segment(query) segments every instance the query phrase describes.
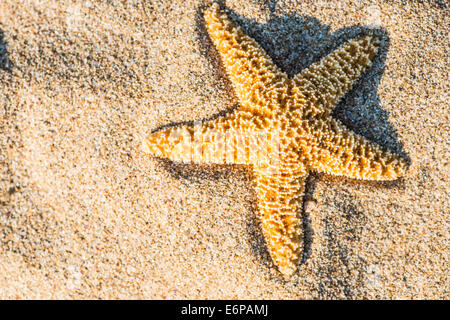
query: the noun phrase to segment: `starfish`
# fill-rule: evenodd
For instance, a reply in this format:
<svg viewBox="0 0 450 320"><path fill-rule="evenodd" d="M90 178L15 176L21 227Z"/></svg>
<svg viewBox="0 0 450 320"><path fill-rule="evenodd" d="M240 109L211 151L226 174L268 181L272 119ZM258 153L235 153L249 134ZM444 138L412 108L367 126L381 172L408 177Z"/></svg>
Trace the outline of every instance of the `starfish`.
<svg viewBox="0 0 450 320"><path fill-rule="evenodd" d="M376 56L381 40L371 34L352 39L292 78L280 70L256 41L242 31L215 2L204 11L205 24L241 105L228 114L212 119L158 129L145 139L143 146L153 156L167 158L174 161L217 164L244 164L253 168L257 205L262 231L272 259L283 276L289 278L297 268L303 245L303 234L300 214L306 179L310 171L367 180L393 180L404 174L407 168L407 161L400 156L388 151L346 128L340 121L331 117L332 110L360 76L367 70Z"/></svg>

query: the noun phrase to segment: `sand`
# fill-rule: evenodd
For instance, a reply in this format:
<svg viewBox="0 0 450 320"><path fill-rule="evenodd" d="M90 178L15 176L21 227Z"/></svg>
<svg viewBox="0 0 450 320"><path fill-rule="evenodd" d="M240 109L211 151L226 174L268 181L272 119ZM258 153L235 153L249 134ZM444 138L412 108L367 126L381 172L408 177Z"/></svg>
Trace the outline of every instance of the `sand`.
<svg viewBox="0 0 450 320"><path fill-rule="evenodd" d="M407 155L412 161L408 176L393 182L360 182L344 178L313 174L308 179L306 200L302 212L307 242L303 259L291 281L284 281L270 260L259 228L250 168L238 166L179 165L153 159L141 151L139 136L167 123L205 118L238 104L201 20L202 1L106 1L1 0L0 7L0 299L8 299L324 299L448 299L450 295L449 266L449 83L449 11L444 1L225 1L235 20L264 47L276 63L291 76L333 50L344 41L371 28L383 36L384 48L372 69L342 101L333 115L353 130L391 150Z"/></svg>

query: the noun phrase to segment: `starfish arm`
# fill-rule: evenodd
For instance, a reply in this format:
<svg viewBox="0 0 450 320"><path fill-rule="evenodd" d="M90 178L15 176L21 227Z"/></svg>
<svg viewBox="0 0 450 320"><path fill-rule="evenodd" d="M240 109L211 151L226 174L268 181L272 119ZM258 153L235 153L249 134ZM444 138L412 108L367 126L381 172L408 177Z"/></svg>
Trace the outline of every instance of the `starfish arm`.
<svg viewBox="0 0 450 320"><path fill-rule="evenodd" d="M234 23L223 10L219 10L219 4L215 3L205 10L204 16L207 30L221 57L223 64L240 102L241 109L253 110L257 110L263 114L270 114L275 105L271 101L283 99L286 95L286 83L288 79L286 75L280 71L267 54L258 44L256 41L244 33L241 28Z"/></svg>
<svg viewBox="0 0 450 320"><path fill-rule="evenodd" d="M297 105L302 105L309 104L316 113L325 113L327 117L339 101L372 63L378 51L380 40L377 36L367 35L353 39L339 47L338 49L303 71L293 78L293 82L294 86L292 91Z"/></svg>
<svg viewBox="0 0 450 320"><path fill-rule="evenodd" d="M257 132L256 125L258 120L251 113L237 110L225 116L210 120L204 121L191 122L183 125L178 125L159 129L144 139L143 147L145 151L155 156L168 159L175 161L201 163L230 164L249 164L255 162L255 158L260 154L264 154L264 150L258 153L254 146L258 146L258 141L254 132Z"/></svg>
<svg viewBox="0 0 450 320"><path fill-rule="evenodd" d="M287 278L296 270L299 260L301 252L303 240L301 219L300 219L302 200L307 172L301 163L296 162L291 165L287 162L283 162L278 166L277 164L273 170L263 166L254 166L257 200L262 229L271 257L280 272Z"/></svg>
<svg viewBox="0 0 450 320"><path fill-rule="evenodd" d="M328 122L322 121L318 121L315 126L316 134L316 141L312 147L311 158L309 162L310 167L319 172L359 179L370 180L392 180L402 176L405 172L408 166L406 159L396 154L385 150L378 145L369 141L363 137L346 128L340 121L331 118Z"/></svg>

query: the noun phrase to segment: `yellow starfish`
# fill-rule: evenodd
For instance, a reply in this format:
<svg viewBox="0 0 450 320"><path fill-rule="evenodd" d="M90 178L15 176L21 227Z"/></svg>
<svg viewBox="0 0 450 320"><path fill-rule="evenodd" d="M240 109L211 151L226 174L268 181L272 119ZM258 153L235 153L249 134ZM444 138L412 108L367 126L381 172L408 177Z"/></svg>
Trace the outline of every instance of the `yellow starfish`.
<svg viewBox="0 0 450 320"><path fill-rule="evenodd" d="M331 117L332 110L352 85L371 64L378 51L379 39L371 35L355 38L292 78L280 71L263 49L238 26L228 18L216 3L205 10L204 16L208 32L220 55L224 66L241 105L230 114L211 120L158 130L145 139L144 148L153 155L168 158L175 161L222 164L230 163L252 165L254 173L258 207L263 233L272 258L281 273L287 278L295 271L298 264L302 246L302 228L300 213L305 180L310 170L360 179L373 180L390 180L401 176L407 168L406 160L386 150L345 128L341 122Z"/></svg>

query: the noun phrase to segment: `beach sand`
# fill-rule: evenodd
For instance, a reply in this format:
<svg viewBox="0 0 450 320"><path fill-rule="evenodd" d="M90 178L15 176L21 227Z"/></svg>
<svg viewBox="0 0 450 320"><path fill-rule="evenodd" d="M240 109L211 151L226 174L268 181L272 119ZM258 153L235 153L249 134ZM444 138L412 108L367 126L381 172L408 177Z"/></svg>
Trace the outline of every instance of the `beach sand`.
<svg viewBox="0 0 450 320"><path fill-rule="evenodd" d="M139 137L164 124L206 118L238 104L215 50L206 33L201 14L205 1L109 1L1 0L0 11L0 299L123 299L448 299L450 295L449 266L449 102L448 7L441 1L253 1L241 0L224 2L234 20L259 42L281 69L293 75L352 37L373 30L383 36L383 46L378 60L337 107L334 116L342 120L348 127L387 148L408 156L412 160L407 176L394 182L365 182L313 173L308 179L303 216L306 242L303 258L292 280L284 281L271 261L258 224L251 169L241 166L219 166L181 165L151 158L141 150Z"/></svg>

